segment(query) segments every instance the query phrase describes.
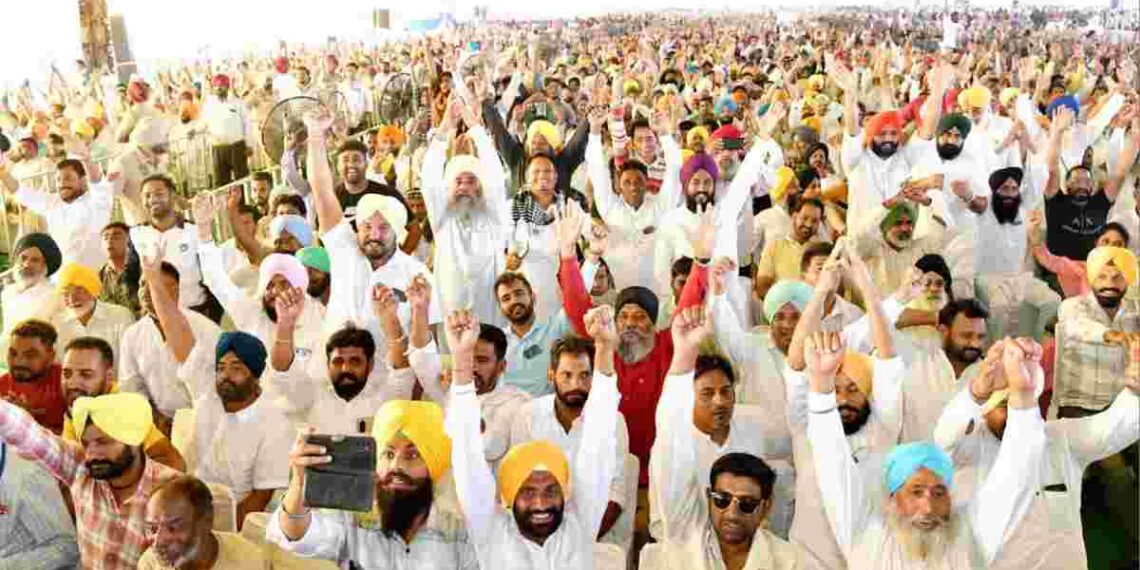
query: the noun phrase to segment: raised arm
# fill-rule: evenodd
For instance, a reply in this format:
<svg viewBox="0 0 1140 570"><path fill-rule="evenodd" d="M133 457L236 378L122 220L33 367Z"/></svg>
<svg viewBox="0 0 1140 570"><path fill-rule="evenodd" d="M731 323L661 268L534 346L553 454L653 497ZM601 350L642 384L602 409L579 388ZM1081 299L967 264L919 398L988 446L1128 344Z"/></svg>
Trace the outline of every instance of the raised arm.
<svg viewBox="0 0 1140 570"><path fill-rule="evenodd" d="M1064 174L1060 172L1060 161L1061 147L1064 135L1074 122L1075 117L1071 110L1066 107L1061 107L1055 112L1049 128L1049 134L1048 145L1045 156L1045 162L1048 169L1048 177L1044 192L1045 199L1050 199L1059 191L1061 180Z"/></svg>
<svg viewBox="0 0 1140 570"><path fill-rule="evenodd" d="M83 461L83 452L79 444L64 440L38 424L28 412L8 401L0 399L0 439L9 446L9 452L14 451L27 459L38 462L54 477L69 487L73 484L78 470Z"/></svg>
<svg viewBox="0 0 1140 570"><path fill-rule="evenodd" d="M198 255L204 281L206 285L231 316L237 304L245 298L245 294L230 278L225 268L221 250L214 242L211 230L213 220L217 210L218 198L207 193L201 193L194 198L193 210L198 236Z"/></svg>
<svg viewBox="0 0 1140 570"><path fill-rule="evenodd" d="M323 234L338 225L343 217L343 210L335 194L333 176L328 160L327 144L326 140L333 120L327 115L306 116L304 120L308 131L306 165L308 179L316 209L319 233Z"/></svg>
<svg viewBox="0 0 1140 570"><path fill-rule="evenodd" d="M694 368L700 343L712 333L712 319L700 306L679 312L672 322L672 330L674 349L670 368L656 412L657 437L650 460L650 478L653 483L654 495L651 499L661 506L665 541L684 541L689 533L702 527L707 517L702 484L705 474L698 473L698 455L693 433L692 414L695 403L694 380Z"/></svg>
<svg viewBox="0 0 1140 570"><path fill-rule="evenodd" d="M1040 465L1044 457L1046 442L1044 423L1041 417L1034 388L1036 382L1042 382L1044 377L1040 367L1041 347L1031 340L1020 339L1003 342L1002 369L1010 391L1007 424L997 458L983 485L977 490L968 510L969 521L976 543L981 549L987 565L993 562L1006 538L1028 512L1040 483Z"/></svg>
<svg viewBox="0 0 1140 570"><path fill-rule="evenodd" d="M802 371L806 368L808 355L804 351L805 342L813 335L820 331L828 296L835 293L840 283L847 264L847 259L842 254L842 252L837 245L826 262L815 287L811 298L805 308L794 330L787 356L787 364L792 370Z"/></svg>
<svg viewBox="0 0 1140 570"><path fill-rule="evenodd" d="M577 453L571 462L572 467L571 502L591 532L591 536L596 536L609 502L611 480L619 467L615 451L617 440L614 436L614 427L617 423L620 395L617 388L614 360L617 338L613 307L603 305L590 310L585 317L586 333L595 340L594 372L590 394L582 413L582 431Z"/></svg>
<svg viewBox="0 0 1140 570"><path fill-rule="evenodd" d="M844 346L838 333L815 333L804 345L810 377L809 409L807 433L811 446L817 480L827 516L840 548L846 555L850 554L860 531L866 527L873 512L866 496L866 485L854 460L837 411L834 388L834 375L843 357Z"/></svg>
<svg viewBox="0 0 1140 570"><path fill-rule="evenodd" d="M606 123L606 108L598 106L591 109L588 118L590 125L590 132L585 153L585 159L588 177L593 189L593 202L600 216L608 222L609 212L615 208L619 207L621 198L614 193L611 173L605 156L601 138L601 128Z"/></svg>
<svg viewBox="0 0 1140 570"><path fill-rule="evenodd" d="M240 207L244 199L244 191L240 185L233 185L227 193L225 211L230 223L236 243L240 246L243 251L247 252L251 264L255 266L259 264L263 258L273 252L261 244L256 237L254 227L243 224L237 222L240 211Z"/></svg>
<svg viewBox="0 0 1140 570"><path fill-rule="evenodd" d="M926 103L926 107L923 111L921 122L916 135L925 140L931 140L934 136L941 113L941 108L945 92L949 84L953 71L950 66L943 64L931 70L929 78L930 84L929 94Z"/></svg>
<svg viewBox="0 0 1140 570"><path fill-rule="evenodd" d="M148 290L158 321L159 326L165 338L166 344L176 362L181 363L186 361L195 344L195 337L189 321L179 307L177 302L162 284L161 266L164 247L155 247L156 257L149 259L142 259L142 268Z"/></svg>
<svg viewBox="0 0 1140 570"><path fill-rule="evenodd" d="M576 253L576 246L580 233L582 213L576 208L556 208L556 233L559 244L560 260L558 279L562 293L563 307L567 318L574 330L581 335L587 334L584 321L587 311L593 307L593 302L582 276Z"/></svg>
<svg viewBox="0 0 1140 570"><path fill-rule="evenodd" d="M1129 173L1136 162L1137 152L1140 148L1140 116L1132 118L1129 136L1121 149L1109 178L1105 183L1104 190L1106 196L1110 202L1115 202L1118 195Z"/></svg>
<svg viewBox="0 0 1140 570"><path fill-rule="evenodd" d="M476 548L480 550L492 548L492 531L496 505L495 494L497 487L494 476L485 458L483 435L481 431L481 411L474 384L474 350L479 334L479 322L469 310L457 310L446 317L445 334L453 353L454 366L445 421L446 430L452 441L452 471L459 502L468 531Z"/></svg>

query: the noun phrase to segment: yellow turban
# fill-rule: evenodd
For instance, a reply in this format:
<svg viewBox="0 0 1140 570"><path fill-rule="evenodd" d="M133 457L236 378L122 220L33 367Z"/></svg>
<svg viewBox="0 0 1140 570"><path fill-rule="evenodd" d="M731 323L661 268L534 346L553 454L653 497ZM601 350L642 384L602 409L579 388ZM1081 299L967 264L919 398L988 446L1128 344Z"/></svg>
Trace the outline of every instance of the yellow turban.
<svg viewBox="0 0 1140 570"><path fill-rule="evenodd" d="M465 154L456 155L449 159L445 167L444 178L446 184L451 187L458 176L463 173L473 173L482 184L483 176L481 164L477 158L473 155Z"/></svg>
<svg viewBox="0 0 1140 570"><path fill-rule="evenodd" d="M136 393L125 392L102 395L95 397L80 397L74 402L71 413L74 426L80 438L87 425L88 420L113 439L129 446L137 446L142 444L151 430L153 423L151 406L145 397Z"/></svg>
<svg viewBox="0 0 1140 570"><path fill-rule="evenodd" d="M698 143L698 140L702 145L708 140L710 135L708 129L703 126L691 128L686 135L686 142L689 147Z"/></svg>
<svg viewBox="0 0 1140 570"><path fill-rule="evenodd" d="M958 96L958 106L964 109L984 108L989 107L991 100L991 92L987 89L983 87L974 87L961 91Z"/></svg>
<svg viewBox="0 0 1140 570"><path fill-rule="evenodd" d="M814 116L805 118L801 122L801 124L811 129L817 133L817 134L822 132L822 120L818 117Z"/></svg>
<svg viewBox="0 0 1140 570"><path fill-rule="evenodd" d="M1010 106L1015 99L1020 95L1020 89L1013 87L1009 87L1002 90L999 95L999 102L1006 107Z"/></svg>
<svg viewBox="0 0 1140 570"><path fill-rule="evenodd" d="M534 120L527 129L526 140L528 148L535 136L540 135L557 151L561 150L563 142L557 127L548 121L542 120Z"/></svg>
<svg viewBox="0 0 1140 570"><path fill-rule="evenodd" d="M809 77L807 84L809 89L817 92L822 91L826 83L826 79L824 75L820 74L816 74Z"/></svg>
<svg viewBox="0 0 1140 570"><path fill-rule="evenodd" d="M438 481L450 467L451 453L451 441L445 432L443 421L443 412L439 405L432 402L401 400L389 400L382 405L374 418L372 435L379 447L383 447L397 435L403 435L413 443L426 464L433 481Z"/></svg>
<svg viewBox="0 0 1140 570"><path fill-rule="evenodd" d="M871 399L873 389L873 376L874 368L872 359L865 355L854 351L848 350L845 354L839 370L854 382L862 393Z"/></svg>
<svg viewBox="0 0 1140 570"><path fill-rule="evenodd" d="M792 181L795 180L795 173L790 167L782 166L776 171L776 183L769 193L774 204L778 204L782 203Z"/></svg>
<svg viewBox="0 0 1140 570"><path fill-rule="evenodd" d="M548 471L561 485L564 497L569 497L569 467L567 459L560 447L550 441L542 440L535 440L512 447L503 458L499 472L499 483L504 507L511 507L520 488L533 471Z"/></svg>
<svg viewBox="0 0 1140 570"><path fill-rule="evenodd" d="M641 91L641 87L638 81L634 79L626 79L623 84L623 93L626 95L638 95Z"/></svg>
<svg viewBox="0 0 1140 570"><path fill-rule="evenodd" d="M100 295L102 286L101 281L97 272L89 267L73 262L66 265L61 269L58 275L58 290L63 291L72 286L78 286L84 289L95 298Z"/></svg>
<svg viewBox="0 0 1140 570"><path fill-rule="evenodd" d="M72 133L78 136L86 138L93 138L95 135L94 127L84 118L80 118L72 120L70 126Z"/></svg>
<svg viewBox="0 0 1140 570"><path fill-rule="evenodd" d="M682 163L686 162L689 158L696 154L695 152L687 148L686 148L681 151L682 157Z"/></svg>
<svg viewBox="0 0 1140 570"><path fill-rule="evenodd" d="M1092 283L1103 269L1110 265L1120 270L1130 287L1137 284L1137 261L1133 253L1126 248L1103 246L1092 249L1087 258L1087 274L1089 282Z"/></svg>

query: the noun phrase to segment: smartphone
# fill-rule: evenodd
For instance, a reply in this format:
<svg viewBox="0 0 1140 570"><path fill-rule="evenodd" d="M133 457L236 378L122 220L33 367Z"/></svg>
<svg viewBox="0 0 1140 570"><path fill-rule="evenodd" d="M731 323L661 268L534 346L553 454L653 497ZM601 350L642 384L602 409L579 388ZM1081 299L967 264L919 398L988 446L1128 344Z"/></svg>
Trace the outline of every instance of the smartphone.
<svg viewBox="0 0 1140 570"><path fill-rule="evenodd" d="M723 140L723 148L727 150L737 150L743 148L744 139L734 138L727 138Z"/></svg>
<svg viewBox="0 0 1140 570"><path fill-rule="evenodd" d="M326 508L351 511L368 512L373 509L375 488L373 480L377 454L375 440L368 436L352 436L316 434L307 437L308 444L324 446L332 461L326 464L306 467L303 498L306 504L310 508Z"/></svg>

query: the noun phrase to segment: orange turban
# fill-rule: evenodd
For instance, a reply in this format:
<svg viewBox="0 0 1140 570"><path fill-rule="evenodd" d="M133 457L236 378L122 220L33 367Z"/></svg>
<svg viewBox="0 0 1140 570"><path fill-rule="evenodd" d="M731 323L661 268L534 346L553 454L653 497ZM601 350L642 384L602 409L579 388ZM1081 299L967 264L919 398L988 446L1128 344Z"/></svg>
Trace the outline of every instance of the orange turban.
<svg viewBox="0 0 1140 570"><path fill-rule="evenodd" d="M500 464L499 475L500 488L504 507L510 509L519 490L533 471L544 471L550 473L562 487L564 497L569 497L570 474L568 460L560 447L550 441L542 440L534 440L512 447L507 453Z"/></svg>
<svg viewBox="0 0 1140 570"><path fill-rule="evenodd" d="M391 139L395 141L397 145L403 145L405 138L404 132L397 125L384 125L378 129L378 137Z"/></svg>
<svg viewBox="0 0 1140 570"><path fill-rule="evenodd" d="M864 124L865 142L869 144L871 140L886 128L891 127L901 131L903 126L903 122L898 112L893 110L878 113L867 119Z"/></svg>

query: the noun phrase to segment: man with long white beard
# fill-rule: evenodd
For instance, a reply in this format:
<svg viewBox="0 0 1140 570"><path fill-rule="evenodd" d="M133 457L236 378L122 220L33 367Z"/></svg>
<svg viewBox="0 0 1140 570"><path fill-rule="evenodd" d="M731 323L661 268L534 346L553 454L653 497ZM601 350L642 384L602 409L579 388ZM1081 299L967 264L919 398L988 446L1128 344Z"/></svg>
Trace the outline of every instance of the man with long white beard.
<svg viewBox="0 0 1140 570"><path fill-rule="evenodd" d="M1045 434L1034 392L1034 376L1040 381L1040 346L1027 339L1006 342L1003 348L1002 365L1010 392L1010 409L1003 443L991 473L964 511L955 512L950 489L955 469L949 457L932 442L915 442L895 447L883 460L883 478L886 488L881 499L871 487L845 436L836 398L836 372L843 361L844 347L838 334L817 332L805 345L811 386L808 398L808 432L819 487L830 525L851 570L940 568L961 569L987 567L997 557L1008 534L1015 529L1028 511L1039 483L1039 473L1022 467L1044 460Z"/></svg>
<svg viewBox="0 0 1140 570"><path fill-rule="evenodd" d="M1027 239L1027 216L1037 202L1037 193L1032 184L1022 188L1023 172L1021 168L1011 167L996 170L989 175L989 184L992 194L989 212L983 212L978 222L978 246L975 250L975 295L989 310L994 317L988 322L990 338L1003 338L1007 330L1016 329L1019 335L1040 338L1047 324L1056 314L1061 298L1025 266Z"/></svg>
<svg viewBox="0 0 1140 570"><path fill-rule="evenodd" d="M1046 421L1047 455L1040 464L1025 466L1040 473L1040 487L1027 517L1015 531L991 569L1084 569L1087 565L1080 513L1085 469L1091 464L1121 451L1140 437L1140 344L1133 338L1127 342L1129 355L1125 373L1124 387L1107 410L1084 418ZM1005 347L1000 340L990 350L985 362L986 371L975 375L945 409L935 429L935 441L953 457L960 470L957 481L960 497L983 485L998 456L1008 419L1008 390L994 387L1001 380L1000 357Z"/></svg>
<svg viewBox="0 0 1140 570"><path fill-rule="evenodd" d="M445 312L470 307L484 323L502 323L503 319L495 300L494 281L506 268L506 261L502 251L507 235L510 217L506 200L506 178L498 154L475 109L455 101L450 106L428 147L421 169L422 191L437 246L434 269L439 278L440 310ZM479 156L459 155L447 159L448 143L454 136L460 120L470 128L468 132L476 147Z"/></svg>

